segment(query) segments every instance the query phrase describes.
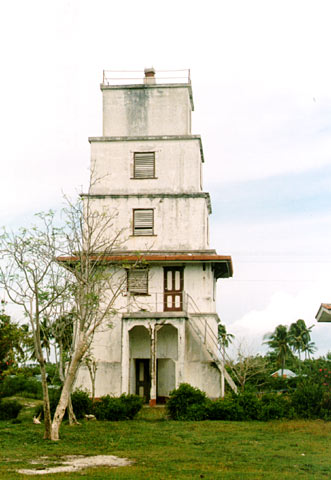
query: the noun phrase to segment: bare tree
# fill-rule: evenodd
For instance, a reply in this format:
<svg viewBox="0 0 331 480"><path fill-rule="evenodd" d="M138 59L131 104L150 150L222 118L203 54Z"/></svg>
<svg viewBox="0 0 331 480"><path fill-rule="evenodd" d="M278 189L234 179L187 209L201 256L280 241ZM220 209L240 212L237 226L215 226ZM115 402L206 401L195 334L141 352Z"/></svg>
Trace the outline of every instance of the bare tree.
<svg viewBox="0 0 331 480"><path fill-rule="evenodd" d="M8 232L4 229L0 237L0 282L10 300L21 307L30 324L33 337L35 356L40 366L44 404L44 417L45 427L44 438L51 439L51 417L46 375L45 362L42 345L42 318L53 318L59 304L63 302L70 281L68 273L54 261L63 238L60 230L54 226L54 212L49 212L44 214L37 214L37 223L30 229L22 228L16 233Z"/></svg>
<svg viewBox="0 0 331 480"><path fill-rule="evenodd" d="M71 290L73 304L71 311L73 322L73 336L72 347L68 357L61 395L54 416L52 424L52 440L58 440L60 426L66 409L70 400L70 396L79 366L90 348L96 330L107 327L116 313L115 302L126 286L126 276L122 265L111 263L111 254L115 248L119 248L122 231L113 234L113 215L100 210L91 200L89 195L81 197L79 201L74 203L67 199L67 205L63 212L65 222L66 238L65 248L60 256L56 260L69 271L72 277Z"/></svg>
<svg viewBox="0 0 331 480"><path fill-rule="evenodd" d="M247 383L254 381L257 377L266 375L268 373L267 362L262 356L250 353L248 348L242 343L239 343L236 355L236 360L231 360L228 365L232 370L235 374L238 381L240 385L241 391L244 391Z"/></svg>
<svg viewBox="0 0 331 480"><path fill-rule="evenodd" d="M84 362L88 369L90 377L91 383L91 394L92 402L94 401L95 397L95 389L96 377L97 369L98 365L96 359L90 354L91 355L86 355L84 359Z"/></svg>
<svg viewBox="0 0 331 480"><path fill-rule="evenodd" d="M22 229L19 234L4 233L1 238L0 252L6 263L0 271L0 282L4 287L10 299L22 307L30 320L39 364L42 372L45 417L45 438L58 441L60 427L66 409L70 403L70 397L79 366L90 349L95 332L108 327L118 310L115 302L126 286L126 274L122 264L112 261L112 253L124 243L125 231L114 231L114 214L102 210L90 195L82 195L77 202L72 202L66 197L66 206L62 212L63 228L54 228L54 214L39 214L44 229ZM42 352L40 329L40 322L45 316L52 325L59 317L71 319L73 339L66 358L66 367L63 371L63 385L60 398L52 422L50 417L49 400L46 379L45 362Z"/></svg>

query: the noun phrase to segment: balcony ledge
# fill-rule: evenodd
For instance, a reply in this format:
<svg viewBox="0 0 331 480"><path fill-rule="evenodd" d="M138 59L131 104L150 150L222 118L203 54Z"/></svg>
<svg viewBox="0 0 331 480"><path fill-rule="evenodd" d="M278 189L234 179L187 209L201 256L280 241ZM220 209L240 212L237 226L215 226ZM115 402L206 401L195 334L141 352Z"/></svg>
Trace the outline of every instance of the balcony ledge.
<svg viewBox="0 0 331 480"><path fill-rule="evenodd" d="M122 318L125 319L157 319L178 318L182 318L187 319L188 315L187 311L176 311L156 312L142 311L139 311L135 312L127 312L122 314Z"/></svg>

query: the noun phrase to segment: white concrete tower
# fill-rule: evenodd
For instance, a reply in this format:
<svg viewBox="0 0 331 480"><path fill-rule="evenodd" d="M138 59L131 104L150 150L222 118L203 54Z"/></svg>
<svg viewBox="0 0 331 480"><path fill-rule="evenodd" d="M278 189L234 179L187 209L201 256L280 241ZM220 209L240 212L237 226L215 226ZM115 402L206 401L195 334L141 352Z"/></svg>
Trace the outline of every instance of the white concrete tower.
<svg viewBox="0 0 331 480"><path fill-rule="evenodd" d="M113 328L96 335L92 352L98 361L96 395L134 393L144 396L151 404L166 399L170 391L184 381L200 388L211 397L218 397L221 393L222 365L218 354L217 337L217 325L219 321L216 311L215 285L217 279L232 276L231 257L218 255L209 246L209 216L211 209L209 194L202 190L202 166L204 159L200 135L191 135L191 114L194 108L189 72L160 72L164 79L152 69L145 69L145 78L114 81L114 75L105 71L101 89L103 97L103 136L90 138L91 150L91 167L97 180L92 186L87 199L99 209L115 213L112 232L121 232L123 243L108 259L110 264L133 263L139 258L144 258L141 267L127 271L127 285L118 302L122 311L114 319ZM76 384L90 389L87 371L81 367Z"/></svg>

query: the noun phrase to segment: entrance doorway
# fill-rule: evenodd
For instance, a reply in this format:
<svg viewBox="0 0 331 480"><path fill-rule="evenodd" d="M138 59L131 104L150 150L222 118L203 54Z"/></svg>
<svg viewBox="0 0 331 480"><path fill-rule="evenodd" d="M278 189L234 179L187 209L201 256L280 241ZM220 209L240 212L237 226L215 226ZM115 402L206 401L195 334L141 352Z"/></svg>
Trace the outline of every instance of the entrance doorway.
<svg viewBox="0 0 331 480"><path fill-rule="evenodd" d="M183 311L183 267L164 267L164 311Z"/></svg>
<svg viewBox="0 0 331 480"><path fill-rule="evenodd" d="M150 399L151 378L150 377L150 359L136 359L136 394L140 396L145 398L146 403L148 403Z"/></svg>

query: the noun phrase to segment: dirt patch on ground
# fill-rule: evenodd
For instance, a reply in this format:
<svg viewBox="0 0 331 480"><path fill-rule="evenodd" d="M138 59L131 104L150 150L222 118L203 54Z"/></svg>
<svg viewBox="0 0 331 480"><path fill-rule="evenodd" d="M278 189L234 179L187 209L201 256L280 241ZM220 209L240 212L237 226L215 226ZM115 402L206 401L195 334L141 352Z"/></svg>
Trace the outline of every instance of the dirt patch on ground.
<svg viewBox="0 0 331 480"><path fill-rule="evenodd" d="M18 473L29 475L41 475L55 473L71 472L83 469L103 466L114 467L118 467L131 465L133 462L127 459L109 455L85 456L76 455L74 456L66 456L55 459L50 457L42 457L37 460L32 460L30 463L34 465L38 465L38 467L29 469L22 469L18 470Z"/></svg>

